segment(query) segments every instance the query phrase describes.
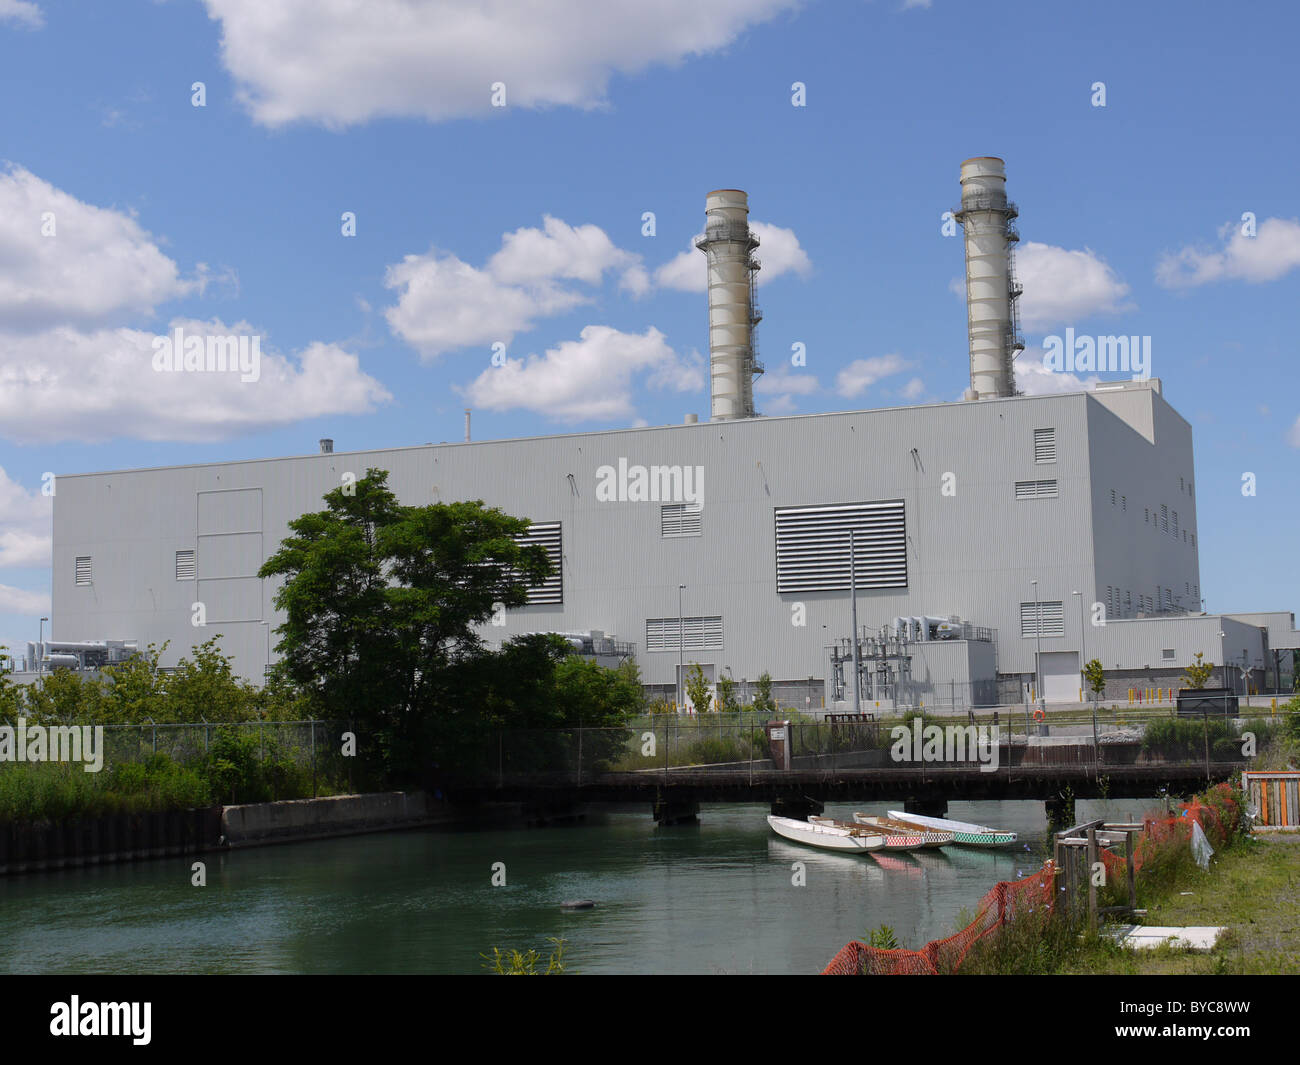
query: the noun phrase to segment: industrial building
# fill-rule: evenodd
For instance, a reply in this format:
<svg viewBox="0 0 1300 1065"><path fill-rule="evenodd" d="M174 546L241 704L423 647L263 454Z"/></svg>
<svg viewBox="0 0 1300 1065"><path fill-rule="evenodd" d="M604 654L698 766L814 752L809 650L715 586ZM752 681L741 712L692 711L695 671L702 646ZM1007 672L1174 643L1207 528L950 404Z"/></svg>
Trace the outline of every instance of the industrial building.
<svg viewBox="0 0 1300 1065"><path fill-rule="evenodd" d="M1192 428L1165 399L1159 379L1124 381L1077 394L1016 395L1015 205L1007 200L1002 160L982 158L963 163L960 220L965 229L971 386L963 402L785 417L759 417L754 407L757 239L749 230L747 197L736 189L709 193L702 239L709 277L711 419L706 422L507 440L469 441L453 443L347 453L322 440L320 452L295 457L59 476L54 513L53 626L61 641L170 642L164 665L217 632L242 675L258 680L275 657L275 583L255 576L300 514L322 508L322 495L373 467L388 470L390 487L407 505L475 498L533 522L528 539L546 546L556 570L525 605L482 629L491 642L534 630L566 633L601 660L634 654L646 684L671 695L694 662L712 678L729 675L746 691L766 671L786 704L845 706L854 699L851 582L857 586L859 693L869 706L1078 701L1082 661L1099 657L1108 674L1107 698L1122 698L1129 687L1172 687L1199 651L1239 690L1289 685L1290 648L1300 647L1292 613L1202 615ZM191 624L201 602L207 625Z"/></svg>

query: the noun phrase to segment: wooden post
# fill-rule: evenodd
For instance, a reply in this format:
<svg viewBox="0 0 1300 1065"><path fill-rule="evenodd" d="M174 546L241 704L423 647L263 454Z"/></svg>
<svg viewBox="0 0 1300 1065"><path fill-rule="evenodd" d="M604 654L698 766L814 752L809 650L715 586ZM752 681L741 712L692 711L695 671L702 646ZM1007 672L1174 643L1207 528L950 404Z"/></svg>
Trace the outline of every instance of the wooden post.
<svg viewBox="0 0 1300 1065"><path fill-rule="evenodd" d="M1058 916L1069 910L1063 901L1063 894L1062 890L1064 877L1063 862L1065 848L1063 847L1058 834L1054 841L1053 861L1054 865L1053 886L1053 905Z"/></svg>
<svg viewBox="0 0 1300 1065"><path fill-rule="evenodd" d="M1126 834L1126 844L1125 848L1128 895L1130 909L1136 909L1135 874L1134 861L1135 857L1134 832L1130 830Z"/></svg>
<svg viewBox="0 0 1300 1065"><path fill-rule="evenodd" d="M1095 935L1097 930L1097 889L1094 876L1094 869L1098 859L1098 849L1095 828L1090 827L1087 831L1087 868L1086 873L1088 880L1088 925L1090 934Z"/></svg>

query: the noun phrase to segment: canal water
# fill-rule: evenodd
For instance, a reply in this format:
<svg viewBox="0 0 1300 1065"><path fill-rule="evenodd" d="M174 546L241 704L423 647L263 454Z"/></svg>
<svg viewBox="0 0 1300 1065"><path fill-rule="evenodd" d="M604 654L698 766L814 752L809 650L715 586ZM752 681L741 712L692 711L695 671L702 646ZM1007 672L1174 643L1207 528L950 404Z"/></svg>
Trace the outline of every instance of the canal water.
<svg viewBox="0 0 1300 1065"><path fill-rule="evenodd" d="M948 816L1019 831L1022 841L1015 849L993 852L955 848L898 856L842 855L776 838L766 823L766 805L703 805L699 825L659 828L640 807L614 805L573 826L418 830L207 854L207 887L191 887L191 857L0 879L0 973L480 973L492 947L549 950L548 937L564 938L566 967L580 973L719 974L807 974L819 972L844 943L886 924L909 949L951 932L994 882L1031 874L1046 857L1044 806L1036 802L951 803ZM1124 818L1154 807L1156 801L1078 802L1078 818ZM595 899L592 910L562 912L563 900ZM828 806L829 815L851 820L854 805ZM494 864L503 862L505 885L493 886ZM803 863L804 886L796 886L796 863Z"/></svg>

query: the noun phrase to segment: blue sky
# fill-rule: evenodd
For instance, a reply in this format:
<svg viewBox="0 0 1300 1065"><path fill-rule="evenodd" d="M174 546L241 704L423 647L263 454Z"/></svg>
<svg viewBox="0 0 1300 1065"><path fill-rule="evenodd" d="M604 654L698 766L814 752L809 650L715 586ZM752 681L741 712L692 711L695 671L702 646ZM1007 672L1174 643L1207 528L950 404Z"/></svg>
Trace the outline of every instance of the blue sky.
<svg viewBox="0 0 1300 1065"><path fill-rule="evenodd" d="M798 413L956 400L969 382L961 238L942 235L942 213L959 201L958 164L970 155L1001 155L1021 214L1018 257L1026 351L1017 364L1024 391L1073 391L1094 381L1042 372L1041 341L1054 332L1150 335L1154 375L1195 432L1202 587L1210 610L1296 609L1300 593L1294 554L1300 426L1295 344L1300 318L1300 166L1294 48L1300 17L1289 3L1252 4L1247 15L1214 3L972 4L948 0L679 0L533 4L397 0L124 0L111 4L0 0L0 643L32 640L49 605L49 499L41 494L42 474L309 453L327 435L339 451L459 439L471 405L476 439L669 422L708 411L703 255L689 248L711 188L745 188L763 245L760 411ZM262 337L260 379L153 371L152 338L174 329ZM807 366L789 365L793 343L806 346ZM492 366L493 343L505 344L506 369ZM356 236L343 236L343 212L355 212ZM807 106L792 106L793 83L804 83ZM1242 474L1255 474L1256 495L1242 495ZM505 107L492 106L493 83L504 84Z"/></svg>

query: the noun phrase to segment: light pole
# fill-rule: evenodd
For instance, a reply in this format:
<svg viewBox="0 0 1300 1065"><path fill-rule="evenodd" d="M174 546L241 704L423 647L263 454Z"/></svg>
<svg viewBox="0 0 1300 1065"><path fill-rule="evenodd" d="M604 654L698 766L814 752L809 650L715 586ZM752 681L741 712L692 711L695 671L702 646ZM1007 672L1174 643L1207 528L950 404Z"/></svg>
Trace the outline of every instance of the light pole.
<svg viewBox="0 0 1300 1065"><path fill-rule="evenodd" d="M1038 580L1034 579L1031 583L1034 589L1035 601L1035 626L1036 648L1035 677L1037 700L1040 706L1044 706L1041 676L1041 612L1038 595Z"/></svg>
<svg viewBox="0 0 1300 1065"><path fill-rule="evenodd" d="M1083 683L1082 688L1085 701L1090 703L1091 699L1086 669L1087 660L1086 655L1086 635L1084 605L1080 591L1076 590L1070 594L1079 597L1081 632L1081 672Z"/></svg>
<svg viewBox="0 0 1300 1065"><path fill-rule="evenodd" d="M849 539L850 557L851 613L852 637L852 658L854 675L853 684L854 715L861 715L860 684L860 660L858 642L858 630L856 600L855 538L855 530L851 529Z"/></svg>
<svg viewBox="0 0 1300 1065"><path fill-rule="evenodd" d="M43 624L50 619L41 616L39 630L40 633L37 648L37 653L38 673L43 673L43 660L44 656L43 639Z"/></svg>
<svg viewBox="0 0 1300 1065"><path fill-rule="evenodd" d="M1228 681L1227 664L1227 654L1222 642L1226 635L1222 630L1217 634L1221 641L1220 649L1223 655L1224 660L1223 669L1223 685L1225 689L1229 687Z"/></svg>
<svg viewBox="0 0 1300 1065"><path fill-rule="evenodd" d="M684 628L683 619L682 596L686 586L679 583L679 666L677 684L677 698L679 707L683 704L682 693L682 686L684 682Z"/></svg>

